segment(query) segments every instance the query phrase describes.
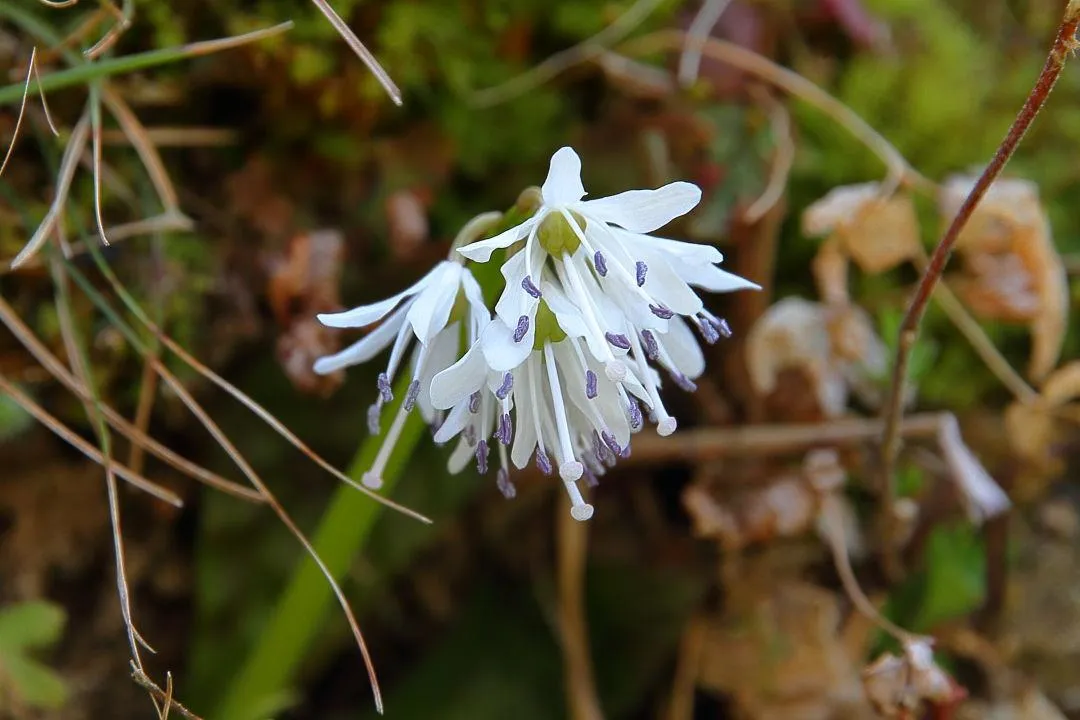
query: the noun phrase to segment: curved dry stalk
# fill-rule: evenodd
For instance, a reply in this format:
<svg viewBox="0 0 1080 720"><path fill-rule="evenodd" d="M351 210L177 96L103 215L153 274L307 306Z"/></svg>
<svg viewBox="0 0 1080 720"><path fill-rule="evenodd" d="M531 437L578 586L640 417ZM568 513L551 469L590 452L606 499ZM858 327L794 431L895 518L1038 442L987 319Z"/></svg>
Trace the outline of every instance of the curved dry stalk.
<svg viewBox="0 0 1080 720"><path fill-rule="evenodd" d="M560 643L562 650L569 717L573 720L602 720L603 716L596 689L589 645L584 603L584 583L589 525L573 519L568 507L568 501L556 502L556 529Z"/></svg>
<svg viewBox="0 0 1080 720"><path fill-rule="evenodd" d="M325 16L349 46L369 69L387 93L395 105L401 106L403 101L400 89L396 85L375 57L364 45L332 7L327 0L311 0L317 8Z"/></svg>
<svg viewBox="0 0 1080 720"><path fill-rule="evenodd" d="M10 263L11 270L20 267L41 248L53 230L66 202L75 171L86 144L89 132L90 120L89 108L86 108L73 129L61 160L53 201L45 216L29 240Z"/></svg>
<svg viewBox="0 0 1080 720"><path fill-rule="evenodd" d="M64 8L71 7L77 4L80 0L39 0L40 3L46 6L59 9Z"/></svg>
<svg viewBox="0 0 1080 720"><path fill-rule="evenodd" d="M116 20L113 26L90 48L84 51L84 55L89 59L93 59L110 49L124 32L131 26L134 9L132 0L124 0L124 7L122 11L109 1L103 2L103 7L107 13L111 13Z"/></svg>
<svg viewBox="0 0 1080 720"><path fill-rule="evenodd" d="M101 409L106 420L129 440L134 446L143 448L177 470L216 489L252 502L262 502L264 498L257 492L226 479L181 456L134 426L107 405L103 403ZM55 378L69 390L85 401L92 399L91 394L41 342L4 300L0 297L0 320L38 362Z"/></svg>
<svg viewBox="0 0 1080 720"><path fill-rule="evenodd" d="M39 91L48 124L54 135L59 134L53 123L46 103L44 94L40 86L40 78L37 73L36 63L37 51L36 45L31 51L23 93L12 137L3 160L0 164L0 175L1 177L13 153L21 127L27 105L31 79L32 75L38 82Z"/></svg>
<svg viewBox="0 0 1080 720"><path fill-rule="evenodd" d="M101 194L101 168L102 162L101 123L102 125L100 91L97 83L90 86L89 100L91 119L91 142L93 162L93 188L95 221L97 230L104 245L109 246L110 244L105 232L102 209Z"/></svg>
<svg viewBox="0 0 1080 720"><path fill-rule="evenodd" d="M159 707L159 720L167 720L171 710L176 710L180 715L188 720L202 720L201 718L173 698L173 685L171 672L166 674L166 689L162 690L143 670L133 665L131 674L134 681L151 695L156 701L162 703Z"/></svg>
<svg viewBox="0 0 1080 720"><path fill-rule="evenodd" d="M427 524L432 523L429 518L382 496L350 478L321 457L266 409L234 385L200 362L160 329L139 305L107 265L101 261L99 268L109 284L140 323L162 344L198 373L229 394L320 467L341 481L383 505Z"/></svg>
<svg viewBox="0 0 1080 720"><path fill-rule="evenodd" d="M791 119L790 114L784 105L757 85L751 87L751 92L767 111L776 143L776 155L771 165L769 179L765 189L755 202L743 212L743 220L749 223L756 223L780 201L795 159L795 145L791 131Z"/></svg>
<svg viewBox="0 0 1080 720"><path fill-rule="evenodd" d="M1022 107L991 160L983 171L935 248L924 271L900 326L890 388L882 415L884 422L882 437L882 463L883 513L890 513L895 493L894 467L899 451L899 429L903 413L902 397L911 353L928 304L943 273L959 235L985 194L1012 156L1053 90L1069 55L1078 47L1076 35L1080 22L1080 0L1070 0L1042 70Z"/></svg>
<svg viewBox="0 0 1080 720"><path fill-rule="evenodd" d="M35 402L2 374L0 374L0 391L8 396L25 411L51 430L55 434L70 444L81 453L102 466L106 464L102 454L94 447ZM139 474L120 464L114 464L115 473L133 486L175 507L179 508L183 506L183 501L178 495L156 484Z"/></svg>
<svg viewBox="0 0 1080 720"><path fill-rule="evenodd" d="M684 88L692 85L697 79L701 62L703 45L730 4L732 0L705 0L688 28L686 41L681 52L678 65L677 76L679 82Z"/></svg>
<svg viewBox="0 0 1080 720"><path fill-rule="evenodd" d="M706 38L701 51L708 56L736 67L769 83L812 105L834 120L881 159L888 169L888 175L883 184L887 186L909 185L916 187L931 188L936 186L913 168L896 148L846 105L798 73L783 67L759 54L737 44L715 38ZM686 33L674 30L663 30L627 42L620 49L621 53L631 56L681 48L686 40Z"/></svg>
<svg viewBox="0 0 1080 720"><path fill-rule="evenodd" d="M598 58L610 45L619 41L636 28L654 11L661 5L664 0L638 0L612 23L593 36L578 44L555 54L523 73L502 84L473 92L467 96L467 102L476 107L486 108L506 102L547 82L573 66Z"/></svg>

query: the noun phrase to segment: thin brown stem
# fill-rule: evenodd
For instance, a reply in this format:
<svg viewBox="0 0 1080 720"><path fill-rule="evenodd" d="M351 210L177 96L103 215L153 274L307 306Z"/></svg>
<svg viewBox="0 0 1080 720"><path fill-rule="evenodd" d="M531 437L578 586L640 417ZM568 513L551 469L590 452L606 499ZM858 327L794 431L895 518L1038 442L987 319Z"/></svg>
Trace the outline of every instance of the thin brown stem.
<svg viewBox="0 0 1080 720"><path fill-rule="evenodd" d="M564 500L556 504L557 571L559 602L559 625L569 717L573 720L602 720L603 716L596 690L589 646L584 604L584 584L589 524L573 519L569 511L568 503Z"/></svg>
<svg viewBox="0 0 1080 720"><path fill-rule="evenodd" d="M186 708L172 697L172 683L171 674L167 676L167 689L163 690L138 667L132 666L132 677L136 684L146 690L158 701L162 703L163 710L161 712L162 718L167 718L170 711L174 710L181 716L190 720L202 720L199 716Z"/></svg>
<svg viewBox="0 0 1080 720"><path fill-rule="evenodd" d="M882 517L890 519L895 492L893 470L899 451L899 442L902 417L902 396L912 349L928 304L942 275L959 235L988 189L1000 174L1049 97L1062 72L1068 56L1077 46L1076 34L1080 21L1080 0L1070 0L1043 69L1028 97L994 156L981 175L934 250L916 289L900 327L889 395L883 412L884 426L882 437Z"/></svg>

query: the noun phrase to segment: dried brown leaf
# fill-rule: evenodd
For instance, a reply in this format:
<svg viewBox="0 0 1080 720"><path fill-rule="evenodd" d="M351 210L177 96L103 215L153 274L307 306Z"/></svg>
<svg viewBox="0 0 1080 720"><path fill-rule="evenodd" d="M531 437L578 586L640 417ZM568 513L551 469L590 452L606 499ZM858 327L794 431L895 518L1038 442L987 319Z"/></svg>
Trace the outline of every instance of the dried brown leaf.
<svg viewBox="0 0 1080 720"><path fill-rule="evenodd" d="M804 233L811 236L828 236L837 240L846 254L866 273L876 274L886 271L916 256L920 250L920 230L912 199L906 193L883 198L881 184L877 182L837 187L804 211L802 221Z"/></svg>
<svg viewBox="0 0 1080 720"><path fill-rule="evenodd" d="M1066 268L1054 244L1048 218L1034 183L1019 179L1002 179L993 184L959 237L956 247L963 259L964 276L958 284L958 291L975 312L986 318L1027 323L1032 337L1028 374L1033 380L1042 380L1058 362L1067 327L1069 304ZM954 175L943 184L939 199L939 208L946 223L954 216L973 185L974 178Z"/></svg>

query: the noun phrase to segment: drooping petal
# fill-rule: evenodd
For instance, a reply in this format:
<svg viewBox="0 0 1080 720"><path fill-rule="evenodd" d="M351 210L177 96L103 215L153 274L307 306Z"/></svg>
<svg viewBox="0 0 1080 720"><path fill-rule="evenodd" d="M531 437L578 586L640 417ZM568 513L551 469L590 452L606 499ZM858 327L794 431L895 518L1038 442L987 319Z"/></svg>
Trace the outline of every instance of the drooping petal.
<svg viewBox="0 0 1080 720"><path fill-rule="evenodd" d="M544 204L551 206L561 206L579 201L586 194L581 180L581 162L579 157L571 147L563 147L554 153L550 162L548 174L541 189Z"/></svg>
<svg viewBox="0 0 1080 720"><path fill-rule="evenodd" d="M456 404L434 435L434 442L441 444L446 442L461 433L470 420L472 415L467 401Z"/></svg>
<svg viewBox="0 0 1080 720"><path fill-rule="evenodd" d="M475 344L453 365L435 375L431 383L430 396L432 407L439 409L449 409L461 402L483 385L487 372L483 354L478 344Z"/></svg>
<svg viewBox="0 0 1080 720"><path fill-rule="evenodd" d="M440 331L445 327L454 304L455 299L460 288L460 279L463 267L455 262L442 263L441 272L434 282L418 294L409 311L408 318L419 340L426 344Z"/></svg>
<svg viewBox="0 0 1080 720"><path fill-rule="evenodd" d="M448 471L452 475L461 472L464 468L468 466L474 457L474 448L468 444L464 437L459 442L450 456L447 463Z"/></svg>
<svg viewBox="0 0 1080 720"><path fill-rule="evenodd" d="M761 290L760 285L728 272L709 264L682 261L672 259L670 263L672 269L687 283L707 291L716 293L743 290Z"/></svg>
<svg viewBox="0 0 1080 720"><path fill-rule="evenodd" d="M432 404L429 389L433 380L434 376L451 367L458 358L460 339L460 322L453 322L436 335L431 343L419 380L421 391L417 399L421 414L425 421L430 422L434 416L434 408Z"/></svg>
<svg viewBox="0 0 1080 720"><path fill-rule="evenodd" d="M490 370L501 372L514 370L526 359L532 350L535 337L535 313L528 320L528 330L519 342L513 338L515 328L510 328L498 318L494 319L484 331L478 344L482 348L483 358Z"/></svg>
<svg viewBox="0 0 1080 720"><path fill-rule="evenodd" d="M643 288L658 302L677 314L694 315L702 309L702 301L671 267L666 260L657 253L647 252L641 256L647 264L648 271Z"/></svg>
<svg viewBox="0 0 1080 720"><path fill-rule="evenodd" d="M705 359L697 339L684 320L678 317L673 317L670 322L669 332L659 338L667 351L676 369L684 375L691 379L699 377L705 370Z"/></svg>
<svg viewBox="0 0 1080 720"><path fill-rule="evenodd" d="M579 310L570 300L559 286L551 282L546 282L541 286L545 302L554 314L561 329L568 335L572 337L584 337L587 333L587 328Z"/></svg>
<svg viewBox="0 0 1080 720"><path fill-rule="evenodd" d="M399 304L403 299L415 295L423 290L440 277L447 262L443 261L436 265L431 271L412 286L394 296L378 302L354 308L350 310L338 313L322 313L317 315L318 320L323 324L329 327L341 328L362 327L372 324L385 316Z"/></svg>
<svg viewBox="0 0 1080 720"><path fill-rule="evenodd" d="M325 375L342 368L364 362L372 358L388 346L402 328L408 312L403 308L358 341L335 354L318 358L314 364L313 369L315 373Z"/></svg>
<svg viewBox="0 0 1080 720"><path fill-rule="evenodd" d="M529 219L518 225L508 229L491 238L479 241L457 248L457 252L470 260L477 262L485 262L489 260L494 250L508 247L514 243L527 236L536 222L535 217Z"/></svg>
<svg viewBox="0 0 1080 720"><path fill-rule="evenodd" d="M495 312L507 325L514 326L521 315L533 315L538 300L523 289L522 283L526 276L527 270L531 270L533 279L539 278L541 267L545 259L545 253L538 242L531 242L521 251L516 253L504 263L501 272L505 282L505 286L496 304ZM535 280L535 285L540 285L539 280Z"/></svg>
<svg viewBox="0 0 1080 720"><path fill-rule="evenodd" d="M617 225L631 232L648 233L687 213L697 205L701 197L701 191L697 186L686 182L675 182L654 190L635 190L581 203L577 206L585 217Z"/></svg>
<svg viewBox="0 0 1080 720"><path fill-rule="evenodd" d="M723 261L723 254L715 247L708 244L683 241L634 232L630 232L617 227L609 226L602 229L614 240L627 249L628 253L633 254L641 247L650 248L667 256L677 258L685 262L696 264L700 263L717 264Z"/></svg>

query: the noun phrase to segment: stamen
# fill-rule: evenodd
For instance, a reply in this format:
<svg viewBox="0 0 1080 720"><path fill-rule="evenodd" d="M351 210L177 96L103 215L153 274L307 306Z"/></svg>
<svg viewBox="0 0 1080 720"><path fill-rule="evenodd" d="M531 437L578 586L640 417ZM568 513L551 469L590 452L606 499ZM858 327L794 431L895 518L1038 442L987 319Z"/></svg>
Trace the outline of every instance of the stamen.
<svg viewBox="0 0 1080 720"><path fill-rule="evenodd" d="M643 427L644 421L643 415L639 404L636 398L631 398L628 398L627 410L629 415L629 422L631 430L638 431Z"/></svg>
<svg viewBox="0 0 1080 720"><path fill-rule="evenodd" d="M544 450L538 446L535 455L536 467L545 475L552 475L552 466L548 457Z"/></svg>
<svg viewBox="0 0 1080 720"><path fill-rule="evenodd" d="M519 317L513 337L514 342L521 342L521 341L527 333L529 328L529 319L527 315L523 315Z"/></svg>
<svg viewBox="0 0 1080 720"><path fill-rule="evenodd" d="M642 287L645 283L648 268L645 262L641 261L637 261L635 264L636 276L636 280L638 287Z"/></svg>
<svg viewBox="0 0 1080 720"><path fill-rule="evenodd" d="M595 399L598 394L598 379L595 373L591 370L587 370L585 378L585 387L586 397L589 399Z"/></svg>
<svg viewBox="0 0 1080 720"><path fill-rule="evenodd" d="M530 296L536 299L540 299L542 295L541 291L536 286L533 282L530 276L526 276L522 281L521 286Z"/></svg>
<svg viewBox="0 0 1080 720"><path fill-rule="evenodd" d="M506 372L503 378L502 385L495 391L496 397L500 400L505 400L513 388L513 376L511 372Z"/></svg>
<svg viewBox="0 0 1080 720"><path fill-rule="evenodd" d="M554 352L550 343L545 343L544 348L544 354L555 419L560 455L559 472L564 482L572 482L580 478L583 471L583 465L574 458L573 449L566 409L554 357Z"/></svg>
<svg viewBox="0 0 1080 720"><path fill-rule="evenodd" d="M672 372L671 376L675 383L682 389L687 392L695 392L697 388L696 384L684 374L680 372Z"/></svg>
<svg viewBox="0 0 1080 720"><path fill-rule="evenodd" d="M604 256L600 251L596 251L593 258L594 262L594 266L598 274L602 277L606 277L608 270Z"/></svg>
<svg viewBox="0 0 1080 720"><path fill-rule="evenodd" d="M626 335L622 334L618 334L610 332L606 332L605 335L606 340L612 345L621 349L626 350L630 350L630 342Z"/></svg>
<svg viewBox="0 0 1080 720"><path fill-rule="evenodd" d="M667 416L657 423L657 433L662 436L668 436L675 432L677 426L677 422L675 418L671 416Z"/></svg>
<svg viewBox="0 0 1080 720"><path fill-rule="evenodd" d="M714 326L721 336L725 338L730 338L733 336L733 332L726 319L721 318L717 320Z"/></svg>
<svg viewBox="0 0 1080 720"><path fill-rule="evenodd" d="M709 344L715 344L720 338L720 333L710 320L710 319L701 313L694 318L697 327L704 340Z"/></svg>
<svg viewBox="0 0 1080 720"><path fill-rule="evenodd" d="M615 359L605 363L605 374L612 382L620 382L626 378L627 374L627 366L621 361Z"/></svg>
<svg viewBox="0 0 1080 720"><path fill-rule="evenodd" d="M381 399L385 404L393 401L393 395L389 379L387 373L382 372L378 375L377 382L377 387L381 395Z"/></svg>
<svg viewBox="0 0 1080 720"><path fill-rule="evenodd" d="M500 419L498 427L496 431L496 436L503 445L508 445L512 442L513 434L513 427L511 417L509 413L503 413Z"/></svg>
<svg viewBox="0 0 1080 720"><path fill-rule="evenodd" d="M470 412L474 414L478 412L480 407L481 399L480 391L476 391L470 396L468 408Z"/></svg>
<svg viewBox="0 0 1080 720"><path fill-rule="evenodd" d="M506 499L513 499L516 495L516 488L510 479L509 474L506 468L500 468L497 473L497 479L496 484L499 490Z"/></svg>
<svg viewBox="0 0 1080 720"><path fill-rule="evenodd" d="M469 447L474 447L477 442L477 431L474 424L470 423L463 429L463 435Z"/></svg>
<svg viewBox="0 0 1080 720"><path fill-rule="evenodd" d="M488 467L488 446L486 440L480 440L477 445L475 453L478 471L481 475L486 474Z"/></svg>
<svg viewBox="0 0 1080 720"><path fill-rule="evenodd" d="M579 490L574 483L566 482L565 486L571 501L572 506L570 510L572 518L578 521L585 521L591 518L594 510L592 506L584 502L584 500Z"/></svg>
<svg viewBox="0 0 1080 720"><path fill-rule="evenodd" d="M622 455L622 448L618 443L614 435L609 430L605 430L599 434L603 442L615 455Z"/></svg>
<svg viewBox="0 0 1080 720"><path fill-rule="evenodd" d="M588 487L593 488L597 487L599 485L599 481L597 475L590 469L586 468L584 475L586 484Z"/></svg>
<svg viewBox="0 0 1080 720"><path fill-rule="evenodd" d="M663 305L649 304L650 311L657 317L661 319L670 319L674 316L674 312Z"/></svg>
<svg viewBox="0 0 1080 720"><path fill-rule="evenodd" d="M659 350L657 342L651 331L647 330L644 330L640 333L645 344L645 351L648 358L653 361L657 361L659 357Z"/></svg>
<svg viewBox="0 0 1080 720"><path fill-rule="evenodd" d="M382 475L394 447L400 436L409 412L403 407L398 411L392 424L380 447L372 466L362 477L362 482L367 488L376 489L381 487L383 483Z"/></svg>
<svg viewBox="0 0 1080 720"><path fill-rule="evenodd" d="M381 433L380 420L382 402L380 401L372 404L367 411L367 423L369 435L377 435Z"/></svg>
<svg viewBox="0 0 1080 720"><path fill-rule="evenodd" d="M409 385L403 407L406 412L410 412L415 406L420 390L420 384L418 380L413 380Z"/></svg>

